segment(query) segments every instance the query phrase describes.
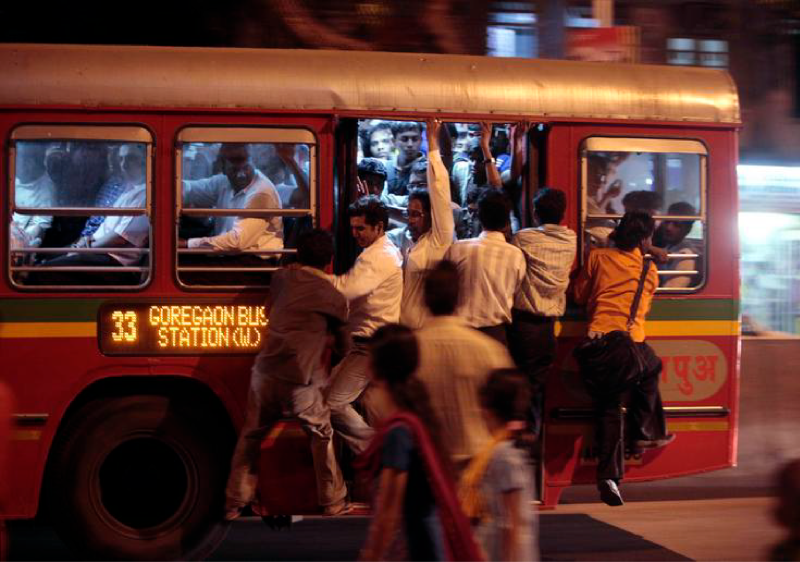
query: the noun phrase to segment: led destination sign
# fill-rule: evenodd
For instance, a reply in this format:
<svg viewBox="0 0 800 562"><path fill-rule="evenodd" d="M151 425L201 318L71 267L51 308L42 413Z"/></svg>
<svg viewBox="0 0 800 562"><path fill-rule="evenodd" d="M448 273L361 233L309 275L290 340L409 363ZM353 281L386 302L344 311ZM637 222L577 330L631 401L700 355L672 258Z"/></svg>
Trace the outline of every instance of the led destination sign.
<svg viewBox="0 0 800 562"><path fill-rule="evenodd" d="M258 352L263 343L268 322L264 305L250 304L223 305L219 304L186 304L116 303L101 306L98 319L98 338L102 353L113 355L152 354L182 355L191 354L246 354Z"/></svg>

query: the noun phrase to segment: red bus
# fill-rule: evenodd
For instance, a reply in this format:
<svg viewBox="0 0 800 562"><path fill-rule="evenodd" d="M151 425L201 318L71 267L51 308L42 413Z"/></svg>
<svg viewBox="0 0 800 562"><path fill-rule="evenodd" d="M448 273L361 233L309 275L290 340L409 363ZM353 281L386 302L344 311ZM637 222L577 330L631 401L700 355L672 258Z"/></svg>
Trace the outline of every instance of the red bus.
<svg viewBox="0 0 800 562"><path fill-rule="evenodd" d="M168 558L203 556L225 533L219 517L230 456L243 417L252 356L267 335L268 314L263 305L278 256L291 253L295 233L311 223L337 232L337 268L346 268L354 257L343 213L352 197L356 166L364 150L358 133L380 121L445 120L455 142L480 121L490 121L499 139L512 123L525 128L525 167L511 181L517 190L516 215L523 227L531 222L527 203L540 185L559 186L569 194L567 225L580 234L582 249L622 212L626 194L645 191L660 199L656 218L690 223L691 251L672 256L684 265L660 272L662 284L647 323L647 334L665 366L661 384L670 430L679 436L671 447L628 459L628 481L673 477L734 466L736 457L739 327L736 160L739 107L735 86L724 70L434 55L317 51L32 45L1 45L0 50L0 159L2 219L9 227L0 229L0 350L3 380L15 394L8 500L3 517L18 520L46 514L69 545L89 556L107 558ZM590 408L569 351L586 327L582 311L571 307L559 324L559 358L547 385L542 482L544 504L554 505L565 486L594 482ZM220 175L219 148L229 142L247 144L253 165L275 184L281 208L247 208L190 194ZM262 468L261 495L269 514L300 514L310 509L286 483L304 478L302 451L296 431L275 431ZM233 217L262 221L281 243L242 250L183 247L182 241L212 235ZM113 239L122 228L136 233L123 244L96 241ZM693 209L672 217L669 210L678 201ZM222 258L253 253L248 266ZM121 183L137 188L118 194ZM603 161L602 175L592 167Z"/></svg>

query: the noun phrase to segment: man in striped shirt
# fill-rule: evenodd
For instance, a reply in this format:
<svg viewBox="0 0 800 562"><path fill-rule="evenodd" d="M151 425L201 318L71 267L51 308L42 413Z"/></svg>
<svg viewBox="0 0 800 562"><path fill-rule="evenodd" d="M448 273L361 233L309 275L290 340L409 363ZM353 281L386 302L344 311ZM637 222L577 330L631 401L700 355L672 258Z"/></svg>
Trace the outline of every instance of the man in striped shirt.
<svg viewBox="0 0 800 562"><path fill-rule="evenodd" d="M512 326L509 332L511 352L517 364L528 378L531 390L531 403L528 413L529 428L534 435L538 434L541 428L546 376L554 360L556 345L554 326L556 319L564 314L566 306L566 292L569 282L569 275L575 258L577 239L576 233L567 227L559 224L563 219L566 208L566 196L562 190L545 187L539 190L534 200L534 216L540 226L521 230L512 238L512 244L521 249L526 259L526 274L521 290L517 293L512 313Z"/></svg>
<svg viewBox="0 0 800 562"><path fill-rule="evenodd" d="M489 190L480 197L478 204L479 217L484 230L478 237L454 242L444 257L457 265L461 279L462 301L457 314L464 317L467 324L506 344L506 327L511 321L511 309L525 275L525 257L520 249L506 242L504 232L509 226L510 203L504 194L498 190Z"/></svg>

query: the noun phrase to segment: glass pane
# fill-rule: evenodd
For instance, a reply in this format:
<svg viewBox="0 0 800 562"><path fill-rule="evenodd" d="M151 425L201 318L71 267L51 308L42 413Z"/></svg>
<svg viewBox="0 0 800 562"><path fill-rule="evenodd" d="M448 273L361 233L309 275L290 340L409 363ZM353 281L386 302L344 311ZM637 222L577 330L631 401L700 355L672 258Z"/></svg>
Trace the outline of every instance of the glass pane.
<svg viewBox="0 0 800 562"><path fill-rule="evenodd" d="M301 143L190 142L183 145L181 186L183 207L187 209L240 209L250 211L289 209L310 210L312 205L310 175L312 163L310 145ZM209 214L185 213L180 217L179 233L180 245L188 249L180 253L179 266L198 268L205 271L178 270L183 283L198 285L216 285L269 284L267 272L233 271L239 269L276 268L285 248L291 248L299 231L312 225L311 216L291 217L269 215L231 216Z"/></svg>
<svg viewBox="0 0 800 562"><path fill-rule="evenodd" d="M666 263L658 265L661 287L680 288L699 287L702 283L705 242L701 221L693 219L659 219L663 216L695 217L703 215L701 189L701 154L605 151L588 151L586 159L585 197L586 221L584 227L587 247L610 245L609 237L623 213L636 210L648 212L656 218L656 230L653 240L654 246L661 248L668 254L674 254ZM686 271L686 274L674 274L673 271Z"/></svg>
<svg viewBox="0 0 800 562"><path fill-rule="evenodd" d="M659 274L659 287L674 289L698 287L702 284L704 265L704 250L705 246L702 226L699 221L681 220L663 220L658 223L653 239L653 245L666 251L668 258L666 263L657 263ZM691 208L679 209L673 208L673 214L685 214L679 211L684 210L688 215Z"/></svg>
<svg viewBox="0 0 800 562"><path fill-rule="evenodd" d="M26 141L15 143L14 211L10 227L11 235L12 265L23 267L60 267L63 271L25 271L16 273L12 276L18 284L49 285L139 285L147 278L139 272L122 272L80 271L75 268L131 266L139 267L147 264L147 253L140 250L147 247L150 234L150 224L146 214L116 215L104 211L115 209L145 209L147 201L147 145L143 143L121 143L117 141ZM52 209L45 214L33 214L32 208ZM75 215L76 209L97 209L80 215ZM36 252L21 248L40 248ZM107 252L95 251L107 247Z"/></svg>
<svg viewBox="0 0 800 562"><path fill-rule="evenodd" d="M695 154L624 152L589 152L587 157L586 206L588 216L607 214L618 215L630 210L645 210L654 215L666 214L669 207L676 203L687 203L695 209L697 214L701 214L701 178L700 155Z"/></svg>

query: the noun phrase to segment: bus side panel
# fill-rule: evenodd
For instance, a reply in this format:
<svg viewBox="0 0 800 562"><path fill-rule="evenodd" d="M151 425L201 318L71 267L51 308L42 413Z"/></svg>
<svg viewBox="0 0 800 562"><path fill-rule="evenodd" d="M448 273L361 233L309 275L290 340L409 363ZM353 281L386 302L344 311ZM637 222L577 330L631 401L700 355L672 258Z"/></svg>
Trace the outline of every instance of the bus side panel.
<svg viewBox="0 0 800 562"><path fill-rule="evenodd" d="M708 148L708 275L705 286L695 293L684 295L658 295L648 316L646 330L648 341L662 359L663 367L660 386L668 418L668 431L678 434L676 441L667 448L626 457L626 481L641 481L673 477L730 467L735 464L738 411L739 363L739 311L738 258L736 225L735 132L723 130L691 130L618 127L562 127L554 126L549 141L548 184L566 189L572 196L568 208L568 225L577 231L580 223L580 143L588 136L652 137L700 139ZM546 503L557 501L558 489L576 483L595 482L596 453L594 446L591 401L583 385L571 352L586 330L586 320L582 309L571 308L561 322L558 357L547 387L545 450Z"/></svg>

